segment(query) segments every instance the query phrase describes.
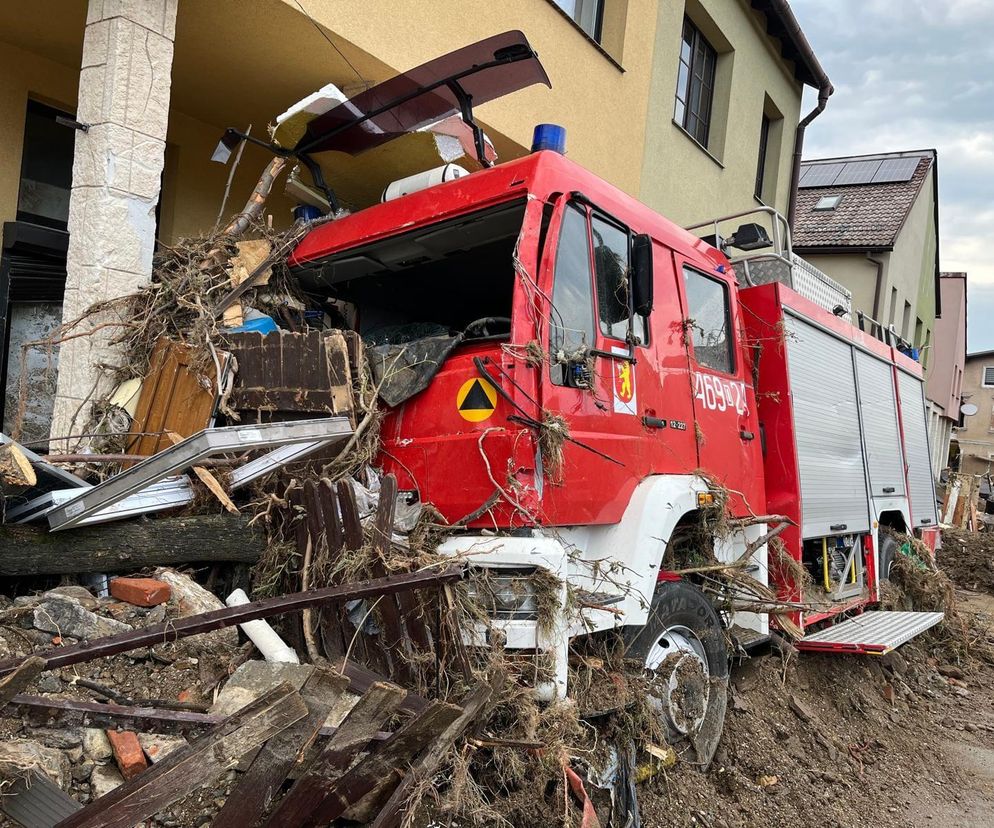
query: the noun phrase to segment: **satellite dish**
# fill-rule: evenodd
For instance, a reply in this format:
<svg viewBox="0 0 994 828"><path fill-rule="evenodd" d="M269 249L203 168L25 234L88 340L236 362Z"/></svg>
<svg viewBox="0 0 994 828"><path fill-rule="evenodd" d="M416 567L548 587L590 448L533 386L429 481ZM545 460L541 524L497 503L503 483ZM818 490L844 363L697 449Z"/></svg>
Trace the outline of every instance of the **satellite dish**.
<svg viewBox="0 0 994 828"><path fill-rule="evenodd" d="M965 403L960 406L960 413L966 416L971 416L976 414L979 410L977 405L972 403Z"/></svg>

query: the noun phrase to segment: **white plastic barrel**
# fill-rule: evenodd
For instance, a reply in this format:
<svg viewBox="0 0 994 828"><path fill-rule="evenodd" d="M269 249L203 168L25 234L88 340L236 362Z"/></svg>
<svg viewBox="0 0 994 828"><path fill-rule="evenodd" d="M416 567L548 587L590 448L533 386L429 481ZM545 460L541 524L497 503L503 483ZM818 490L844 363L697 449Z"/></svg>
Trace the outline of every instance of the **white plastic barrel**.
<svg viewBox="0 0 994 828"><path fill-rule="evenodd" d="M383 192L381 201L385 202L465 176L469 174L466 169L456 164L450 163L397 180L389 184Z"/></svg>

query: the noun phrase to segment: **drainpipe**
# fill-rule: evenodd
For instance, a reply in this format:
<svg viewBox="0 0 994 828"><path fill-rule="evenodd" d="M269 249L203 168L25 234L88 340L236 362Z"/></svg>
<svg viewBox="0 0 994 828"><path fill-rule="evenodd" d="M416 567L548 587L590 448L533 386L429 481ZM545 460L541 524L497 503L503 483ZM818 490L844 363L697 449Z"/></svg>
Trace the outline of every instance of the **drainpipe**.
<svg viewBox="0 0 994 828"><path fill-rule="evenodd" d="M799 175L805 129L825 108L834 88L827 75L823 70L792 11L787 0L767 0L771 9L777 16L788 36L799 53L799 57L814 78L818 93L817 105L798 125L795 136L791 176L791 186L788 210L788 223L793 231Z"/></svg>
<svg viewBox="0 0 994 828"><path fill-rule="evenodd" d="M876 277L873 310L873 317L875 321L880 322L881 298L883 266L883 262L872 257L870 251L866 251L866 260L876 266Z"/></svg>

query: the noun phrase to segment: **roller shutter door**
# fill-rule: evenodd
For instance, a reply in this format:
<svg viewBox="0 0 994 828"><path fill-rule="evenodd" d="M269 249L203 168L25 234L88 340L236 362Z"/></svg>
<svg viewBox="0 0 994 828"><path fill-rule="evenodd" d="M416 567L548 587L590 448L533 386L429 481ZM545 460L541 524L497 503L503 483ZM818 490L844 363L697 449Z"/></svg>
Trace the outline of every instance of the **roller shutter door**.
<svg viewBox="0 0 994 828"><path fill-rule="evenodd" d="M795 317L787 316L785 320L789 371L802 500L802 536L808 538L870 530L865 467L863 458L852 349L850 345Z"/></svg>
<svg viewBox="0 0 994 828"><path fill-rule="evenodd" d="M898 385L900 396L910 499L910 505L913 523L916 528L937 524L937 519L934 483L931 469L923 386L921 380L898 370Z"/></svg>
<svg viewBox="0 0 994 828"><path fill-rule="evenodd" d="M859 396L859 404L865 444L871 495L875 497L899 497L905 494L904 467L892 366L856 348L855 355Z"/></svg>

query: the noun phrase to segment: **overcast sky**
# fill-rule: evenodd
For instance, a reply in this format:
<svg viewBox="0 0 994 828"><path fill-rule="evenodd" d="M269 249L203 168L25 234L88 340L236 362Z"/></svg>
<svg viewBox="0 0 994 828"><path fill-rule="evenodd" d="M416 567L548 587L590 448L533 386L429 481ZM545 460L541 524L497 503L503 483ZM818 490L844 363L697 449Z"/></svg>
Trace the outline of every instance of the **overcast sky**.
<svg viewBox="0 0 994 828"><path fill-rule="evenodd" d="M940 269L968 272L968 351L994 349L994 90L994 0L791 0L791 5L818 58L836 88L825 112L806 130L804 158L929 148L937 148L939 177ZM806 89L804 113L813 106L816 95Z"/></svg>

